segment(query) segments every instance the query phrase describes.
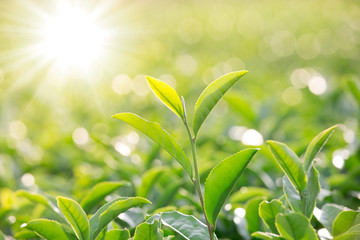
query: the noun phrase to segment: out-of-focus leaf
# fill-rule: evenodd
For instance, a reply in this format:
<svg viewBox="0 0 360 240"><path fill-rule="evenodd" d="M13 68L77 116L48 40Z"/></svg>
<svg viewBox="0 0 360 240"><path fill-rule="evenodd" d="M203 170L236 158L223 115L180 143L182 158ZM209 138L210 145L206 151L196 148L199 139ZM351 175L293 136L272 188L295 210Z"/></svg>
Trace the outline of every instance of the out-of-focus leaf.
<svg viewBox="0 0 360 240"><path fill-rule="evenodd" d="M51 208L47 199L43 195L35 193L31 193L24 190L20 190L18 191L17 192L17 196L20 196L25 198L33 202L35 202L39 203L43 205Z"/></svg>
<svg viewBox="0 0 360 240"><path fill-rule="evenodd" d="M250 234L252 233L260 230L260 225L261 221L259 215L259 204L265 199L261 197L257 197L248 201L245 207L246 212L245 213L245 218L247 222L247 225L248 231Z"/></svg>
<svg viewBox="0 0 360 240"><path fill-rule="evenodd" d="M304 168L307 172L312 162L318 153L319 152L320 152L322 148L330 137L334 131L337 126L338 125L335 125L323 131L319 134L311 141L306 150L304 158Z"/></svg>
<svg viewBox="0 0 360 240"><path fill-rule="evenodd" d="M264 240L280 240L285 239L279 236L279 235L267 232L255 232L251 234L252 237Z"/></svg>
<svg viewBox="0 0 360 240"><path fill-rule="evenodd" d="M237 94L230 94L225 98L231 107L232 107L244 117L252 124L256 124L256 116L251 106L241 95Z"/></svg>
<svg viewBox="0 0 360 240"><path fill-rule="evenodd" d="M142 178L142 182L138 188L137 191L137 196L142 197L147 197L150 190L154 183L164 172L168 170L168 168L164 167L158 167L150 169L143 174Z"/></svg>
<svg viewBox="0 0 360 240"><path fill-rule="evenodd" d="M356 83L355 80L350 80L348 82L347 81L348 87L350 91L353 96L357 101L360 106L360 89Z"/></svg>
<svg viewBox="0 0 360 240"><path fill-rule="evenodd" d="M293 213L283 214L281 213L277 215L275 223L279 233L280 233L280 236L288 240L302 240L309 239L313 240L318 239L317 235L307 218L301 214L297 213Z"/></svg>
<svg viewBox="0 0 360 240"><path fill-rule="evenodd" d="M300 198L300 196L298 192L290 182L286 175L283 178L283 190L286 198L290 205L291 209L295 212L302 213L303 211L302 202Z"/></svg>
<svg viewBox="0 0 360 240"><path fill-rule="evenodd" d="M320 192L320 189L319 174L315 167L311 166L312 167L308 169L307 175L308 179L308 183L303 193L302 203L303 209L303 214L310 220L314 209L316 205L317 198Z"/></svg>
<svg viewBox="0 0 360 240"><path fill-rule="evenodd" d="M164 82L149 76L146 76L146 79L150 87L155 95L171 110L182 119L184 119L184 111L182 103L179 96L175 90L170 86L166 83Z"/></svg>
<svg viewBox="0 0 360 240"><path fill-rule="evenodd" d="M328 203L324 205L321 210L322 210L320 217L318 220L323 226L327 228L330 233L332 233L332 225L334 221L340 212L344 210L344 207L342 206L330 203Z"/></svg>
<svg viewBox="0 0 360 240"><path fill-rule="evenodd" d="M336 236L344 233L350 229L350 228L355 226L356 225L360 224L360 212L350 210L348 211L343 211L338 215L333 223L333 228L332 226L333 232L333 236Z"/></svg>
<svg viewBox="0 0 360 240"><path fill-rule="evenodd" d="M148 223L146 222L141 224L136 228L134 236L134 240L163 240L163 234L161 230L159 228L159 223L156 219L153 223Z"/></svg>
<svg viewBox="0 0 360 240"><path fill-rule="evenodd" d="M272 200L270 201L272 202L264 201L259 205L259 215L272 232L273 233L278 233L276 228L275 223L276 215L279 213L285 213L285 208L282 204L282 202L276 199Z"/></svg>
<svg viewBox="0 0 360 240"><path fill-rule="evenodd" d="M128 182L124 181L119 181L117 182L101 182L95 185L86 195L81 202L81 205L85 212L89 212L98 202L102 200L108 195L115 191L117 189L126 184L128 184Z"/></svg>
<svg viewBox="0 0 360 240"><path fill-rule="evenodd" d="M195 105L194 113L193 126L193 130L196 137L200 128L207 117L211 111L217 103L223 96L242 76L249 71L244 70L244 71L231 72L222 76L214 81L209 85L205 89L201 94L198 99Z"/></svg>
<svg viewBox="0 0 360 240"><path fill-rule="evenodd" d="M20 231L15 234L14 237L16 239L30 239L37 238L38 236L34 231L24 230L25 231ZM4 240L2 239L1 238L0 236L0 239L1 240Z"/></svg>
<svg viewBox="0 0 360 240"><path fill-rule="evenodd" d="M107 232L106 231L105 239L103 240L128 240L130 238L130 234L129 230L125 229L114 229Z"/></svg>
<svg viewBox="0 0 360 240"><path fill-rule="evenodd" d="M146 135L161 146L163 148L179 162L192 178L192 167L190 162L183 150L173 137L166 132L158 123L148 121L132 113L120 113L113 116L113 117L123 121L134 127Z"/></svg>
<svg viewBox="0 0 360 240"><path fill-rule="evenodd" d="M164 225L169 227L182 236L185 240L204 240L209 239L209 234L207 226L193 216L189 215L186 215L176 211L172 211L170 212L166 212L157 214L151 218L154 219L158 219ZM217 239L216 237L215 235L215 239Z"/></svg>
<svg viewBox="0 0 360 240"><path fill-rule="evenodd" d="M169 187L166 187L166 191L163 193L161 198L156 201L155 205L155 209L156 209L163 206L167 206L167 204L171 202L171 201L178 192L179 188L184 185L184 182L180 181L175 181L170 184L169 183Z"/></svg>
<svg viewBox="0 0 360 240"><path fill-rule="evenodd" d="M307 178L303 166L300 161L297 155L286 145L280 142L270 140L266 142L269 144L269 148L281 168L286 175L297 190L301 192L306 188L307 182Z"/></svg>
<svg viewBox="0 0 360 240"><path fill-rule="evenodd" d="M225 159L212 169L205 183L204 198L204 206L207 217L209 222L214 226L216 225L216 219L227 198L235 184L258 149L247 149L239 152Z"/></svg>
<svg viewBox="0 0 360 240"><path fill-rule="evenodd" d="M59 208L64 215L66 219L70 224L79 240L88 240L90 232L88 219L84 211L78 203L71 199L63 197L58 197L57 199Z"/></svg>
<svg viewBox="0 0 360 240"><path fill-rule="evenodd" d="M0 231L0 240L5 240L5 238L4 234ZM37 235L36 234L36 236L37 236Z"/></svg>
<svg viewBox="0 0 360 240"><path fill-rule="evenodd" d="M97 235L101 232L103 228L121 213L129 209L130 208L140 206L144 204L152 203L146 199L138 197L132 197L130 198L119 198L112 201L106 204L99 209L90 219L90 240L95 239Z"/></svg>
<svg viewBox="0 0 360 240"><path fill-rule="evenodd" d="M26 228L36 232L40 237L50 240L76 240L77 238L75 235L70 233L64 226L59 223L55 221L44 219L38 219L30 221L28 224L27 222Z"/></svg>
<svg viewBox="0 0 360 240"><path fill-rule="evenodd" d="M257 187L242 187L240 190L234 193L230 196L229 201L231 203L240 203L245 202L250 199L256 197L264 197L268 198L272 195L271 191L265 188Z"/></svg>
<svg viewBox="0 0 360 240"><path fill-rule="evenodd" d="M337 236L332 239L334 240L356 240L360 239L360 224L359 224L352 227L347 231L344 233Z"/></svg>

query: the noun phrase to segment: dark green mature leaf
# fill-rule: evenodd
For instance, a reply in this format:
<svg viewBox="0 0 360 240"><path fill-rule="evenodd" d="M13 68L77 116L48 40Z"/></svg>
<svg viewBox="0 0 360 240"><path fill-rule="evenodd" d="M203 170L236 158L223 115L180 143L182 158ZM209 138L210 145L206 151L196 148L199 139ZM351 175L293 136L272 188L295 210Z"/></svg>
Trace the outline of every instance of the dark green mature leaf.
<svg viewBox="0 0 360 240"><path fill-rule="evenodd" d="M164 212L156 215L151 218L154 219L158 219L164 225L169 227L182 236L185 240L204 240L209 239L209 234L207 226L193 216L184 214L176 211L172 211L170 212ZM216 237L215 235L215 239L217 239Z"/></svg>
<svg viewBox="0 0 360 240"><path fill-rule="evenodd" d="M255 232L251 234L252 237L264 240L280 240L285 239L279 236L279 235L267 232Z"/></svg>
<svg viewBox="0 0 360 240"><path fill-rule="evenodd" d="M139 206L145 204L150 204L151 202L146 199L139 197L132 197L130 198L119 198L112 201L106 204L99 209L90 219L90 240L95 239L97 235L101 232L104 227L108 224L121 213L124 212L130 208Z"/></svg>
<svg viewBox="0 0 360 240"><path fill-rule="evenodd" d="M281 168L286 175L297 190L301 192L306 188L307 182L307 178L303 166L300 161L297 155L286 145L276 141L272 141L270 140L266 142L269 144L269 148Z"/></svg>
<svg viewBox="0 0 360 240"><path fill-rule="evenodd" d="M306 172L309 168L313 160L320 151L332 134L337 126L338 125L335 125L323 131L319 134L311 141L306 150L304 160L304 168Z"/></svg>
<svg viewBox="0 0 360 240"><path fill-rule="evenodd" d="M321 210L322 210L320 217L318 220L322 225L328 229L328 231L332 233L332 225L334 221L340 212L343 211L345 207L339 205L328 203L324 205Z"/></svg>
<svg viewBox="0 0 360 240"><path fill-rule="evenodd" d="M352 227L347 231L344 233L333 238L333 240L359 240L360 238L360 224L359 224Z"/></svg>
<svg viewBox="0 0 360 240"><path fill-rule="evenodd" d="M166 83L164 82L149 76L146 76L146 79L150 87L155 95L171 110L182 119L184 119L184 111L182 103L179 96L175 90L170 86Z"/></svg>
<svg viewBox="0 0 360 240"><path fill-rule="evenodd" d="M194 111L193 128L194 133L196 137L200 128L207 117L211 111L217 103L223 96L242 76L249 71L244 70L244 71L231 72L222 76L214 81L209 85L205 89L201 94L196 103Z"/></svg>
<svg viewBox="0 0 360 240"><path fill-rule="evenodd" d="M333 236L336 236L344 233L356 225L359 225L360 223L360 212L350 210L348 211L344 211L339 214L336 218L333 224Z"/></svg>
<svg viewBox="0 0 360 240"><path fill-rule="evenodd" d="M59 208L64 215L66 219L70 224L79 240L88 240L90 232L88 219L84 211L78 203L71 199L63 197L58 197L57 200L58 204L57 204Z"/></svg>
<svg viewBox="0 0 360 240"><path fill-rule="evenodd" d="M77 237L69 232L66 228L56 221L44 219L37 219L31 221L25 226L26 228L36 232L39 236L48 240L73 240L77 239Z"/></svg>
<svg viewBox="0 0 360 240"><path fill-rule="evenodd" d="M239 152L225 159L212 169L205 183L204 198L204 205L206 214L209 222L215 227L217 217L227 198L235 184L258 149L247 149Z"/></svg>
<svg viewBox="0 0 360 240"><path fill-rule="evenodd" d="M358 104L360 104L360 89L356 83L355 80L350 80L347 82L348 86L349 89L354 98L357 100Z"/></svg>
<svg viewBox="0 0 360 240"><path fill-rule="evenodd" d="M159 223L156 219L153 223L148 223L146 222L141 224L136 228L134 236L134 240L163 240L163 234L161 230L159 228Z"/></svg>
<svg viewBox="0 0 360 240"><path fill-rule="evenodd" d="M291 209L295 212L302 213L303 211L302 202L300 198L299 192L296 190L287 177L288 176L284 176L283 179L283 190L286 198L290 205Z"/></svg>
<svg viewBox="0 0 360 240"><path fill-rule="evenodd" d="M282 204L282 202L276 199L272 200L270 201L272 202L264 201L259 205L259 215L272 232L273 233L278 233L276 228L275 223L276 215L279 213L285 213L285 208Z"/></svg>
<svg viewBox="0 0 360 240"><path fill-rule="evenodd" d="M311 166L308 171L307 174L308 179L308 183L303 193L302 203L303 209L303 214L310 219L311 219L314 209L316 205L317 198L320 192L320 189L319 174L315 167Z"/></svg>
<svg viewBox="0 0 360 240"><path fill-rule="evenodd" d="M166 132L158 123L148 121L132 113L120 113L113 116L113 117L121 120L127 123L142 132L162 147L180 163L190 176L192 178L193 174L192 173L192 167L190 162L183 150L173 137Z"/></svg>
<svg viewBox="0 0 360 240"><path fill-rule="evenodd" d="M283 214L281 213L277 215L275 223L279 233L280 233L280 236L288 240L305 240L309 239L313 240L318 239L317 235L314 230L309 221L306 217L301 214L297 213L293 213Z"/></svg>
<svg viewBox="0 0 360 240"><path fill-rule="evenodd" d="M86 195L81 202L81 205L85 212L89 212L93 207L107 196L122 186L123 186L129 183L125 181L119 181L115 182L101 182L95 185Z"/></svg>
<svg viewBox="0 0 360 240"><path fill-rule="evenodd" d="M137 196L142 197L147 197L148 194L155 181L166 171L169 169L165 167L157 167L155 168L150 169L143 174L142 178L142 182L139 186L137 190Z"/></svg>
<svg viewBox="0 0 360 240"><path fill-rule="evenodd" d="M129 230L125 229L114 229L107 232L106 231L105 239L103 240L128 240L130 238L130 234Z"/></svg>

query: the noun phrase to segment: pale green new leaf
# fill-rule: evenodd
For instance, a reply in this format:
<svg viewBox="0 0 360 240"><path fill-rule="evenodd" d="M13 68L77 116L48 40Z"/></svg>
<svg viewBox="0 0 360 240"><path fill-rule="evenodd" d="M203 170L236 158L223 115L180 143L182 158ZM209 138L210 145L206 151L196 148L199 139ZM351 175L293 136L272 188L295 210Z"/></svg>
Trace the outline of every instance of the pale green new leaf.
<svg viewBox="0 0 360 240"><path fill-rule="evenodd" d="M318 237L315 231L306 217L301 214L297 213L294 213L284 214L281 213L277 215L275 223L279 233L280 233L280 236L288 240L316 240L319 238Z"/></svg>
<svg viewBox="0 0 360 240"><path fill-rule="evenodd" d="M335 237L331 240L359 240L360 238L360 224L359 224L352 227L347 231L346 232Z"/></svg>
<svg viewBox="0 0 360 240"><path fill-rule="evenodd" d="M204 198L204 205L206 214L209 222L215 227L216 219L227 198L235 184L258 149L246 149L235 154L225 159L212 169L205 183Z"/></svg>
<svg viewBox="0 0 360 240"><path fill-rule="evenodd" d="M35 202L39 203L43 205L51 208L51 207L48 200L43 195L36 193L31 193L24 190L21 190L17 191L17 196L20 196L25 198L33 202Z"/></svg>
<svg viewBox="0 0 360 240"><path fill-rule="evenodd" d="M120 113L113 116L113 117L121 120L127 123L142 132L150 138L157 143L163 148L178 161L190 176L192 179L192 167L190 162L183 150L173 137L166 132L158 123L148 121L132 113Z"/></svg>
<svg viewBox="0 0 360 240"><path fill-rule="evenodd" d="M276 141L272 141L270 140L266 142L269 144L269 148L272 153L274 157L285 174L289 179L296 189L301 192L306 188L307 182L307 178L303 166L300 161L297 155L286 145Z"/></svg>
<svg viewBox="0 0 360 240"><path fill-rule="evenodd" d="M119 215L120 213L124 212L130 208L139 206L152 203L146 199L139 197L132 197L130 198L119 198L112 201L106 204L99 209L90 219L90 240L95 239L97 235L101 232L103 228Z"/></svg>
<svg viewBox="0 0 360 240"><path fill-rule="evenodd" d="M103 240L128 240L130 238L130 234L129 230L125 229L114 229L107 232L106 231L105 239Z"/></svg>
<svg viewBox="0 0 360 240"><path fill-rule="evenodd" d="M272 200L270 201L272 202L264 201L259 205L259 215L272 232L273 233L277 233L277 230L275 224L276 215L279 213L285 213L285 208L282 204L282 202L276 199Z"/></svg>
<svg viewBox="0 0 360 240"><path fill-rule="evenodd" d="M311 219L313 212L314 209L316 205L318 194L319 196L320 190L319 174L318 172L314 166L311 166L308 170L307 175L308 179L308 183L304 191L303 192L302 204L303 208L303 214L310 219Z"/></svg>
<svg viewBox="0 0 360 240"><path fill-rule="evenodd" d="M303 207L301 199L299 193L294 187L286 175L283 178L283 190L286 198L289 203L291 208L294 212L303 213Z"/></svg>
<svg viewBox="0 0 360 240"><path fill-rule="evenodd" d="M359 225L360 223L360 212L350 210L348 211L344 211L339 214L334 221L332 229L333 229L333 236L336 236L344 233L356 225Z"/></svg>
<svg viewBox="0 0 360 240"><path fill-rule="evenodd" d="M63 197L58 197L57 200L57 204L59 208L65 217L66 219L70 224L79 240L88 240L90 232L88 219L84 211L78 203L71 199Z"/></svg>
<svg viewBox="0 0 360 240"><path fill-rule="evenodd" d="M77 237L68 231L64 226L57 222L52 220L44 219L37 219L29 222L25 227L35 232L41 237L48 240L73 240L77 239Z"/></svg>
<svg viewBox="0 0 360 240"><path fill-rule="evenodd" d="M196 137L200 128L207 117L211 111L223 96L242 76L248 72L247 70L242 71L232 72L224 75L214 81L209 85L205 89L201 94L197 101L195 105L193 123L193 131Z"/></svg>
<svg viewBox="0 0 360 240"><path fill-rule="evenodd" d="M304 160L304 168L306 172L309 168L312 162L318 153L319 152L320 152L322 148L330 137L334 131L337 126L338 125L335 125L323 131L319 134L311 141L306 150Z"/></svg>
<svg viewBox="0 0 360 240"><path fill-rule="evenodd" d="M139 225L137 227L135 231L134 238L134 240L163 240L163 234L161 230L159 228L159 223L156 219L153 223L148 223L146 222Z"/></svg>
<svg viewBox="0 0 360 240"><path fill-rule="evenodd" d="M128 182L126 181L118 181L116 182L101 182L95 185L86 195L81 202L81 205L85 212L89 212L95 205L105 198L105 197L124 185L128 184Z"/></svg>
<svg viewBox="0 0 360 240"><path fill-rule="evenodd" d="M184 111L182 103L179 96L175 90L170 86L166 83L164 82L149 76L146 76L146 79L150 87L155 95L171 110L182 119L184 119Z"/></svg>
<svg viewBox="0 0 360 240"><path fill-rule="evenodd" d="M279 235L267 232L261 232L257 231L259 232L255 232L251 234L251 236L258 239L267 240L282 240L285 238L281 238Z"/></svg>

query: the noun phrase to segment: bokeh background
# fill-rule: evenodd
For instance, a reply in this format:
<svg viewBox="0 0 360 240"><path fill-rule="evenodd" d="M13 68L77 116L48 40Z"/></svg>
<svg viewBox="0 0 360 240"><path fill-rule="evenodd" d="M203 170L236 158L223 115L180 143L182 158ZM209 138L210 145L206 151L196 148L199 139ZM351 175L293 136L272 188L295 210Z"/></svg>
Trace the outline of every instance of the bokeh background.
<svg viewBox="0 0 360 240"><path fill-rule="evenodd" d="M145 173L151 169L167 168L154 184L148 196L154 203L150 212L161 207L172 206L201 218L193 189L180 167L169 155L132 128L112 118L113 114L129 111L161 124L183 145L186 152L190 154L185 130L180 121L151 93L144 76L149 75L163 80L175 88L186 100L187 112L191 120L194 103L206 85L225 73L245 69L249 71L227 94L206 121L200 132L198 150L202 181L213 166L225 157L249 146L259 146L263 149L255 158L239 182L219 221L218 236L236 239L246 236L241 230L238 214L256 197L279 197L282 174L267 150L265 140L272 139L285 142L301 156L309 142L317 133L335 124L339 126L317 159L322 181L321 203L332 202L356 209L360 202L359 103L351 93L354 82L359 89L360 57L360 5L357 1L325 0L307 1L249 1L204 1L95 1L69 2L96 16L96 22L107 34L99 56L83 69L71 66L59 69L55 60L42 55L36 46L43 40L41 32L48 18L56 14L58 1L11 1L1 0L0 5L0 230L12 235L20 229L20 225L36 215L29 209L30 203L18 197L15 192L20 189L57 195L67 195L79 200L95 183L106 180L129 180L133 186L120 194L135 195ZM171 188L173 192L161 198Z"/></svg>

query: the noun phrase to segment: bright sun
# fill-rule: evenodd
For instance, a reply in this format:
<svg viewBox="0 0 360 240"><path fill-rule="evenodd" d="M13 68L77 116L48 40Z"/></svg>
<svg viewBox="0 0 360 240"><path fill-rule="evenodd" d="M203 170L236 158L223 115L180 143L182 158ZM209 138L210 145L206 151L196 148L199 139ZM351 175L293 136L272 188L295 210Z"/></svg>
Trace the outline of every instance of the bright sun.
<svg viewBox="0 0 360 240"><path fill-rule="evenodd" d="M41 52L51 59L53 59L62 67L77 67L86 68L100 55L104 42L104 32L97 25L94 18L91 15L87 14L79 9L69 5L59 5L57 14L54 18L49 18L47 24L44 28L42 33L44 37L44 41L39 46Z"/></svg>

